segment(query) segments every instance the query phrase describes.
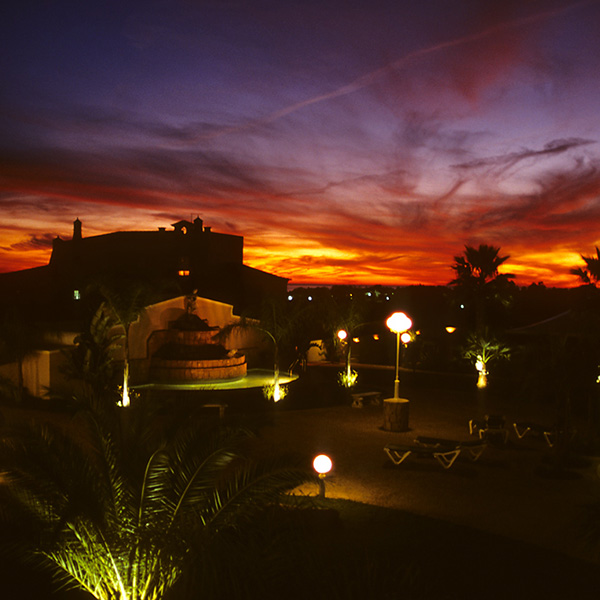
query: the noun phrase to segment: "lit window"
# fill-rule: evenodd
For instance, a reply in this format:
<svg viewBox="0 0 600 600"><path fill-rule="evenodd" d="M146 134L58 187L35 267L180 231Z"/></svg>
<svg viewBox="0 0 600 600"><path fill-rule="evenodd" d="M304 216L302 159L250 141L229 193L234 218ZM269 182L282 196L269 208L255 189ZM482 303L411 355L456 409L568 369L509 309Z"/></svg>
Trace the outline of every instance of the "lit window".
<svg viewBox="0 0 600 600"><path fill-rule="evenodd" d="M181 277L187 277L190 275L190 271L185 269L183 269L178 271L178 275Z"/></svg>
<svg viewBox="0 0 600 600"><path fill-rule="evenodd" d="M79 300L81 299L81 295L80 290L76 289L73 292L73 299L75 300Z"/></svg>

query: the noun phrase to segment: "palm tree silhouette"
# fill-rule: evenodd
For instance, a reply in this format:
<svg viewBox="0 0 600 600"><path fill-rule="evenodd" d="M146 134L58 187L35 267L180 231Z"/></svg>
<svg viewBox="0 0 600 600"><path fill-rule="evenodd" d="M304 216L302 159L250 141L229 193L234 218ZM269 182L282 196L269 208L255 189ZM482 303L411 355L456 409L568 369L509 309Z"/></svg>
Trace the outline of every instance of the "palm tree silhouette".
<svg viewBox="0 0 600 600"><path fill-rule="evenodd" d="M580 256L586 264L586 268L578 267L570 270L571 274L578 276L583 283L597 286L598 282L600 282L600 251L598 247L596 247L596 257L592 256L588 257L583 255Z"/></svg>
<svg viewBox="0 0 600 600"><path fill-rule="evenodd" d="M487 313L486 308L489 303L495 301L506 306L510 302L509 283L515 276L511 274L499 274L499 268L510 256L499 256L500 248L484 244L480 244L478 248L466 245L464 255L454 256L454 263L451 268L456 272L456 277L448 284L455 287L461 297L468 301L473 302L475 310L475 331L482 333L487 325Z"/></svg>

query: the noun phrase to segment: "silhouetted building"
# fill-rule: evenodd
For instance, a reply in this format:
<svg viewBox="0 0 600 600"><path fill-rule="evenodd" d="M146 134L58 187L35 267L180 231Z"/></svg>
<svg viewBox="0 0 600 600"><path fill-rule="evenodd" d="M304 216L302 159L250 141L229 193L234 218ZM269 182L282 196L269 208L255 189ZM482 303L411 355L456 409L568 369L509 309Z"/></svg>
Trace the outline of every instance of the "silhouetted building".
<svg viewBox="0 0 600 600"><path fill-rule="evenodd" d="M77 305L89 284L98 281L134 280L144 282L155 288L158 299L196 292L197 296L233 305L237 313L259 303L266 297L284 294L287 288L287 279L243 265L243 237L213 232L199 217L192 222L184 220L172 224L172 231L162 227L155 231L126 231L88 237L83 236L81 220L75 219L72 240L54 239L51 260L47 266L0 275L0 294L3 304L17 304L21 309L34 310L39 317L50 319L63 319L76 318L80 310Z"/></svg>

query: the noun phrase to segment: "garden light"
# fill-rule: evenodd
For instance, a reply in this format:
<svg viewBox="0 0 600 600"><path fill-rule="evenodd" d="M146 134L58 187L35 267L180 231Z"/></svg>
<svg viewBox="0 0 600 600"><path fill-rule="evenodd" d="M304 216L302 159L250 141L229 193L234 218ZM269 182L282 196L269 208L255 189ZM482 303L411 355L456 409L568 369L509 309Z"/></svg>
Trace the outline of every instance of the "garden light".
<svg viewBox="0 0 600 600"><path fill-rule="evenodd" d="M314 458L313 462L313 466L314 470L318 473L319 481L319 497L325 498L325 478L327 474L331 471L333 465L332 461L330 457L324 454L320 454Z"/></svg>

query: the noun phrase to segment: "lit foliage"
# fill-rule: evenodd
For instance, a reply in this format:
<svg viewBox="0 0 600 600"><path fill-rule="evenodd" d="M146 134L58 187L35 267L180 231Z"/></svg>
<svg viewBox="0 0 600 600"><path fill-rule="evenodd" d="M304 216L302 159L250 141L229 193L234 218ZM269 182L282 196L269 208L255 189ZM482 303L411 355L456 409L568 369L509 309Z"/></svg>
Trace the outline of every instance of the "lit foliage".
<svg viewBox="0 0 600 600"><path fill-rule="evenodd" d="M139 281L131 280L124 282L101 282L96 286L104 299L101 309L113 320L114 324L122 329L123 333L122 339L123 351L123 381L121 389L121 398L119 405L127 408L131 402L129 387L130 364L129 357L129 337L131 325L136 321L143 312L150 299L150 289L146 283Z"/></svg>
<svg viewBox="0 0 600 600"><path fill-rule="evenodd" d="M358 373L354 370L349 368L338 372L338 383L343 387L347 388L351 388L356 384L358 377Z"/></svg>
<svg viewBox="0 0 600 600"><path fill-rule="evenodd" d="M510 358L511 351L510 348L492 336L486 331L483 335L476 334L472 334L467 338L467 342L463 352L463 357L471 361L475 366L478 373L477 388L485 388L487 385L487 377L489 374L488 363L502 359L506 360Z"/></svg>
<svg viewBox="0 0 600 600"><path fill-rule="evenodd" d="M147 428L139 429L131 418L122 432L89 413L74 425L71 435L57 428L28 426L5 435L1 442L0 464L4 485L0 486L0 502L5 518L23 523L23 528L36 533L24 548L26 554L34 554L49 563L64 586L83 588L99 600L156 600L162 597L194 560L204 565L211 560L211 549L218 539L219 548L246 524L251 524L262 509L278 502L285 493L302 483L314 480L314 473L273 463L260 463L245 459L239 449L248 442L248 432L222 429L208 434L196 428L180 431L168 441L143 442L154 439ZM127 440L123 435L124 429L143 432L142 436Z"/></svg>
<svg viewBox="0 0 600 600"><path fill-rule="evenodd" d="M280 353L283 345L289 342L293 335L301 326L301 320L304 313L291 314L283 301L274 299L264 300L261 307L259 320L243 317L238 321L230 324L225 327L217 334L216 339L222 341L226 339L235 331L244 331L253 330L258 332L270 341L273 346L273 383L263 387L263 393L266 398L278 402L283 398L287 391L280 383Z"/></svg>
<svg viewBox="0 0 600 600"><path fill-rule="evenodd" d="M268 400L270 400L276 403L283 399L287 394L288 390L287 386L281 384L278 380L270 384L266 384L263 388L263 396Z"/></svg>

